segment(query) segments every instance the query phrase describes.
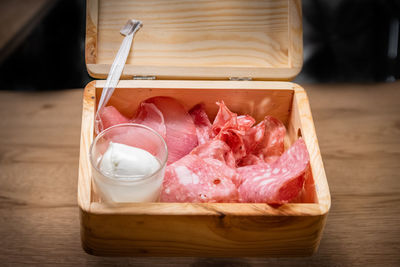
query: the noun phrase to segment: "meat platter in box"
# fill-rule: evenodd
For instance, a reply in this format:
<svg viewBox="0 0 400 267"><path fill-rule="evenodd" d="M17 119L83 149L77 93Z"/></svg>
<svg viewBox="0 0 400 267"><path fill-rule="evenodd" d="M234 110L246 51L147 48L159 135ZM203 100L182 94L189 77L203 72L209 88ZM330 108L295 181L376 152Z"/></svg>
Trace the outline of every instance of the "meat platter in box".
<svg viewBox="0 0 400 267"><path fill-rule="evenodd" d="M255 80L282 80L289 79L297 74L302 63L301 1L245 1L235 0L222 3L202 1L162 2L87 0L86 61L89 73L95 77L105 77L111 65L113 51L117 51L122 37L118 35L118 29L127 20L133 18L143 21L144 27L137 34L122 77L126 79L139 76L158 80L120 80L109 103L125 116L132 116L141 102L151 97L160 96L173 97L185 106L186 110L201 102L205 104L205 110L212 122L219 108L215 103L222 100L234 113L251 115L259 123L267 114L278 119L286 126L285 148L289 147L299 139L303 139L309 154L309 175L305 182L302 194L294 202L280 205L269 205L265 203L176 203L157 202L133 203L106 203L95 189L89 154L90 146L95 137L94 120L105 81L93 81L86 86L84 94L78 190L78 201L80 209L82 246L87 252L96 255L123 256L196 256L225 257L308 256L317 250L330 206L330 196L307 97L304 89L293 83L277 81L250 81Z"/></svg>
<svg viewBox="0 0 400 267"><path fill-rule="evenodd" d="M78 192L81 216L83 246L90 253L98 255L138 255L161 256L268 256L309 255L316 250L322 233L330 203L330 196L307 98L303 89L294 83L280 82L197 81L194 85L192 81L121 81L110 102L124 113L124 103L131 103L133 107L149 97L162 95L174 97L190 108L200 100L206 104L208 114L212 119L217 111L216 101L223 98L226 104L239 114L250 114L258 121L268 114L280 119L288 129L289 142L294 142L300 135L304 139L310 155L312 172L316 191L310 191L310 195L316 195L306 203L292 203L274 207L267 204L232 203L130 203L109 205L100 202L93 190L91 169L88 160L89 147L94 138L93 127L97 100L105 81L94 81L85 88L84 98L81 147L79 191Z"/></svg>

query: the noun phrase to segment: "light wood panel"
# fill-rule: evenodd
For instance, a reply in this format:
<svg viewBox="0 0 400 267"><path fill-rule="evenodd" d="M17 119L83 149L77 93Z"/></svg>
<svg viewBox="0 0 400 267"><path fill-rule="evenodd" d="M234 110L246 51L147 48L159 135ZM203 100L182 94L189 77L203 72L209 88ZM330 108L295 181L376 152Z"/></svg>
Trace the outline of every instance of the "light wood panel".
<svg viewBox="0 0 400 267"><path fill-rule="evenodd" d="M78 202L80 207L85 210L89 210L90 204L92 197L91 191L92 191L91 179L92 175L92 170L90 167L90 158L88 157L89 153L90 146L93 142L94 122L95 107L91 104L94 100L95 90L95 82L91 82L86 86L84 95L83 96L82 124L81 131L81 138L80 143L81 151L79 161L80 162L79 169L79 177L78 198Z"/></svg>
<svg viewBox="0 0 400 267"><path fill-rule="evenodd" d="M208 115L213 119L217 111L216 101L224 100L231 110L240 114L249 114L259 121L267 114L275 116L280 119L290 128L297 129L289 132L289 140L298 139L297 128L301 130L310 153L312 174L321 176L314 179L318 187L317 197L322 199L321 204L317 198L315 203L286 204L279 207L272 207L266 204L208 203L193 204L189 203L120 203L108 204L100 202L93 189L89 191L88 187L91 183L90 166L87 158L90 143L85 141L93 138L93 118L104 81L94 81L85 89L82 127L80 172L78 190L78 196L81 211L82 237L83 246L87 252L96 255L108 255L171 256L175 255L228 257L235 256L260 256L295 255L302 256L311 255L318 247L330 205L330 196L307 98L303 89L296 84L282 82L202 81L122 81L117 87L109 104L114 106L127 116L132 116L140 102L150 97L161 95L174 97L189 108L200 102L204 102ZM90 195L81 197L85 193Z"/></svg>
<svg viewBox="0 0 400 267"><path fill-rule="evenodd" d="M304 138L310 157L312 175L315 183L315 188L319 205L322 210L326 211L330 210L331 200L327 181L316 134L313 120L307 95L305 91L302 87L295 85L294 90L295 91L289 122L287 128L289 137L292 143L300 137Z"/></svg>
<svg viewBox="0 0 400 267"><path fill-rule="evenodd" d="M400 106L398 102L400 95L400 82L395 83L359 85L355 84L304 85L310 101L323 159L332 195L332 204L318 252L311 257L293 258L224 258L174 257L170 258L144 257L102 257L89 255L82 250L80 242L80 226L76 195L82 107L82 89L75 89L52 92L0 92L0 221L0 262L6 266L18 266L24 264L32 266L60 265L67 266L280 266L399 266L400 230L400 183L400 139Z"/></svg>
<svg viewBox="0 0 400 267"><path fill-rule="evenodd" d="M289 7L289 32L290 32L289 37L288 43L289 47L289 66L293 67L293 69L301 69L303 62L303 42L302 19L302 15L301 0L294 0Z"/></svg>
<svg viewBox="0 0 400 267"><path fill-rule="evenodd" d="M91 1L87 1L86 10L86 28L85 51L85 56L86 64L96 64L97 56L97 52L98 20L98 1L94 1L90 0ZM93 73L90 72L92 68L88 68L89 74L93 76Z"/></svg>
<svg viewBox="0 0 400 267"><path fill-rule="evenodd" d="M88 0L87 24L86 61L89 73L96 78L105 77L123 39L118 30L131 18L143 21L144 25L135 37L132 50L128 57L123 77L138 75L146 76L151 75L159 78L202 79L210 78L217 79L227 79L231 77L251 77L255 79L275 79L286 80L292 78L299 72L302 62L302 38L301 7L299 0L244 1L240 0L220 1L200 0L170 1L132 1Z"/></svg>
<svg viewBox="0 0 400 267"><path fill-rule="evenodd" d="M121 88L115 92L110 100L109 105L117 106L121 113L129 117L135 115L138 107L141 102L146 99L153 96L170 96L179 99L187 109L189 109L200 102L204 102L208 114L210 118L214 118L218 110L216 102L222 100L229 106L231 110L239 114L251 114L257 121L261 121L265 116L265 114L270 114L282 120L284 124L287 124L293 96L292 84L288 83L281 88L275 89L265 90L265 84L260 82L259 87L262 89L249 91L253 82L248 82L244 85L239 82L226 82L220 83L216 82L214 88L209 88L210 82L202 82L198 85L196 81L179 82L181 81L172 81L169 83L162 81L153 82L145 81L141 82L131 81L131 85L137 85L142 87L138 89L130 88ZM103 89L97 86L96 99L98 100ZM190 88L192 83L196 83L196 88ZM162 86L168 84L173 87L167 88Z"/></svg>

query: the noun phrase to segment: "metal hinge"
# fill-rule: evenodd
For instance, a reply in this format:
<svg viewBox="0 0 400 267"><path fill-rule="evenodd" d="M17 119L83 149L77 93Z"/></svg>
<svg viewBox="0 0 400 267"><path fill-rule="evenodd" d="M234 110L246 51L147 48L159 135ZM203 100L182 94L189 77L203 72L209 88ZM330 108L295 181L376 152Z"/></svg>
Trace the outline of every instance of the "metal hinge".
<svg viewBox="0 0 400 267"><path fill-rule="evenodd" d="M133 80L155 80L156 78L156 76L133 76Z"/></svg>
<svg viewBox="0 0 400 267"><path fill-rule="evenodd" d="M229 80L232 81L250 81L253 79L250 77L229 77Z"/></svg>

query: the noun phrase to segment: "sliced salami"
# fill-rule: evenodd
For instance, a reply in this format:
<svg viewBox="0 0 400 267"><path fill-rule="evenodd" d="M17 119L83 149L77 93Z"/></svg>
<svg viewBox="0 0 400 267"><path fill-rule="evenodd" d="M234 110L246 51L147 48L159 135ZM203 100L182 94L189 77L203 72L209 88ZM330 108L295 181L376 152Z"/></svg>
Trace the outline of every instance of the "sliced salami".
<svg viewBox="0 0 400 267"><path fill-rule="evenodd" d="M237 165L240 167L251 165L255 165L261 163L265 162L264 161L263 157L257 156L253 154L249 154L242 158Z"/></svg>
<svg viewBox="0 0 400 267"><path fill-rule="evenodd" d="M238 192L236 186L232 181L236 172L220 161L213 158L203 159L197 155L190 154L184 157L170 165L166 169L160 200L164 202L192 202L196 203L203 202L238 202Z"/></svg>
<svg viewBox="0 0 400 267"><path fill-rule="evenodd" d="M241 115L237 117L238 130L242 131L246 131L250 129L254 124L255 123L255 119L252 116L248 115Z"/></svg>
<svg viewBox="0 0 400 267"><path fill-rule="evenodd" d="M279 155L280 157L284 151L284 138L286 134L286 129L281 121L271 116L266 116L264 119L265 128L265 132L264 137L262 141L258 146L254 153L260 155L264 156L264 161L271 163L278 159Z"/></svg>
<svg viewBox="0 0 400 267"><path fill-rule="evenodd" d="M265 121L261 121L260 123L246 131L245 136L244 134L243 140L245 145L246 151L247 154L251 154L255 151L257 147L261 147L258 149L261 150L262 146L260 145L264 138L265 134Z"/></svg>
<svg viewBox="0 0 400 267"><path fill-rule="evenodd" d="M240 131L233 129L222 129L219 134L215 137L216 140L220 140L225 142L231 149L236 162L240 161L242 158L246 156L246 151L243 139L243 136Z"/></svg>
<svg viewBox="0 0 400 267"><path fill-rule="evenodd" d="M239 198L240 202L264 203L275 204L281 204L289 202L297 197L303 188L305 179L304 175L310 160L306 146L303 139L299 139L277 160L273 164L263 163L238 168L237 172L239 176Z"/></svg>
<svg viewBox="0 0 400 267"><path fill-rule="evenodd" d="M203 144L210 140L213 136L212 127L211 123L205 111L205 107L204 103L202 103L194 106L189 112L194 122L196 129L197 136L199 144Z"/></svg>
<svg viewBox="0 0 400 267"><path fill-rule="evenodd" d="M315 188L315 183L313 178L311 169L310 164L309 164L304 174L304 186L303 188L297 197L290 201L292 203L315 203L317 202L317 198Z"/></svg>
<svg viewBox="0 0 400 267"><path fill-rule="evenodd" d="M216 135L223 129L238 129L237 114L230 111L225 104L224 101L220 101L222 102L217 102L217 105L219 105L219 109L212 126L212 130Z"/></svg>
<svg viewBox="0 0 400 267"><path fill-rule="evenodd" d="M195 155L197 155L202 158L211 158L216 159L222 162L232 168L236 167L235 166L235 159L232 152L231 148L224 142L220 140L212 140L205 143L203 144L198 146L194 149L192 150L190 154Z"/></svg>

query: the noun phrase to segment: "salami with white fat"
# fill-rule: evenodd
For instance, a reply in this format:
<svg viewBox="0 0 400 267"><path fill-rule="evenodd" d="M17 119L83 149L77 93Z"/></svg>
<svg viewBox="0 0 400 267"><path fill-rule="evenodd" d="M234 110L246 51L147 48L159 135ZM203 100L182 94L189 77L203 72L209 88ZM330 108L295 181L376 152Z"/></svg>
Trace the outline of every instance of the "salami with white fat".
<svg viewBox="0 0 400 267"><path fill-rule="evenodd" d="M303 189L305 178L305 174L310 161L308 151L303 139L300 138L284 153L274 162L270 164L265 162L254 165L251 165L238 168L237 171L239 177L239 201L246 203L257 203L280 204L288 203L297 197Z"/></svg>
<svg viewBox="0 0 400 267"><path fill-rule="evenodd" d="M205 107L204 103L203 103L195 105L191 110L190 108L189 113L191 116L195 125L199 145L203 144L210 140L213 136L212 127L211 123L205 111Z"/></svg>
<svg viewBox="0 0 400 267"><path fill-rule="evenodd" d="M204 159L197 155L189 154L177 161L167 167L164 179L162 193L161 191L160 201L165 202L190 202L194 203L211 202L238 202L238 191L233 181L236 171L217 159L209 158Z"/></svg>
<svg viewBox="0 0 400 267"><path fill-rule="evenodd" d="M219 140L211 140L213 141L208 141L208 142L198 146L190 152L190 154L200 156L198 157L205 158L211 158L216 159L222 162L232 168L235 168L235 159L232 152L231 148L224 142Z"/></svg>

